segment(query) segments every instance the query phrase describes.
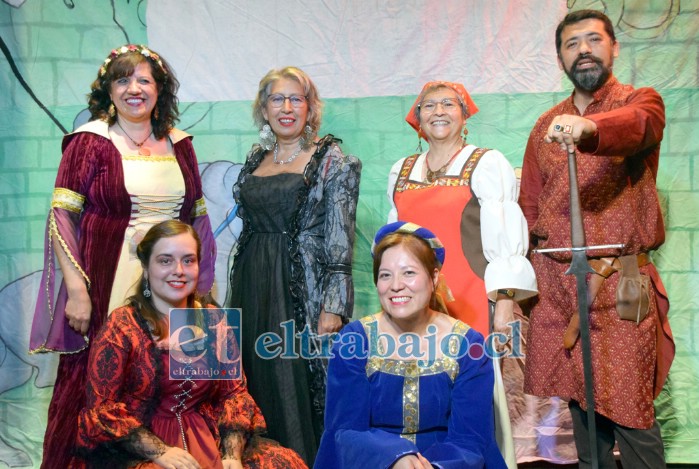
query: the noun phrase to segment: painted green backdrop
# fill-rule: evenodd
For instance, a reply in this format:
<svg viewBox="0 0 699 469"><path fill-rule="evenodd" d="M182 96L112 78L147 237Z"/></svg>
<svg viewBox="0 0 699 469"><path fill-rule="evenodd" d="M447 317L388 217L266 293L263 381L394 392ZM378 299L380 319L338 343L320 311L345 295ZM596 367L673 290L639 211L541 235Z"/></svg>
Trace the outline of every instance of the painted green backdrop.
<svg viewBox="0 0 699 469"><path fill-rule="evenodd" d="M0 58L0 289L0 373L28 374L25 384L9 389L0 381L0 468L11 466L38 467L47 404L52 389L34 383L43 364L21 354L13 328L19 317L30 313L25 306L34 292L8 287L41 267L45 218L60 157L60 145L63 129L72 130L74 118L85 106L73 97L86 93L101 61L112 48L127 42L146 43L145 1L0 0L0 32L4 53ZM699 127L699 0L625 1L625 15L641 17L648 12L666 22L650 22L635 30L620 22L621 55L614 69L621 80L638 86L651 85L660 90L667 107L667 125L658 180L666 221L668 242L654 256L671 298L671 321L677 344L677 355L668 382L657 402L669 462L699 463L699 223L699 143L695 136ZM388 207L385 192L387 172L393 162L415 150L416 137L403 120L418 90L406 90L406 96L327 100L323 130L344 139L343 150L359 156L364 162L358 215L355 265L357 317L374 311L378 308L370 278L369 249L374 232L385 220ZM539 115L570 92L557 93L491 94L474 96L482 112L469 121L470 142L501 150L515 167L520 165L528 133ZM182 103L182 127L192 134L200 162L227 160L241 162L257 135L250 118L250 102L216 102L208 103ZM569 2L570 8L618 6L618 2Z"/></svg>

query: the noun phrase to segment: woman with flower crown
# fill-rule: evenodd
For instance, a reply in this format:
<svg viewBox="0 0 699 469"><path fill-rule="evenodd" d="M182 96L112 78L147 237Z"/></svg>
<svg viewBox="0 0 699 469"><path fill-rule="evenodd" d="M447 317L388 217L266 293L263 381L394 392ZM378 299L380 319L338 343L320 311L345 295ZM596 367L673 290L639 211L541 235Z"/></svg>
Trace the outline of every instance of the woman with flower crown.
<svg viewBox="0 0 699 469"><path fill-rule="evenodd" d="M351 317L353 309L352 256L361 164L355 156L344 155L333 136L318 137L322 105L316 87L306 73L295 67L271 70L262 78L253 108L253 117L260 130L260 143L251 148L233 191L244 223L232 269L229 306L242 308L242 332L241 349L250 392L267 420L270 437L295 450L310 464L313 460L321 434L325 384L325 366L321 359L308 356L292 359L288 356L262 357L256 341L262 334L271 333L288 338L284 331L324 334L335 332ZM304 352L297 343L295 351L303 356Z"/></svg>
<svg viewBox="0 0 699 469"><path fill-rule="evenodd" d="M214 277L215 246L204 202L196 158L190 136L174 128L179 114L176 94L179 84L167 62L146 46L129 44L113 50L101 66L88 98L91 120L63 139L63 156L60 163L47 224L45 250L45 265L31 333L30 347L32 352L56 352L61 354L53 396L49 408L42 467L67 467L74 446L79 408L84 406L85 382L89 343L112 310L124 303L141 274L141 266L135 254L135 247L148 229L160 221L176 218L193 225L202 241L201 270L197 290L204 295L211 289ZM60 267L62 278L55 275Z"/></svg>

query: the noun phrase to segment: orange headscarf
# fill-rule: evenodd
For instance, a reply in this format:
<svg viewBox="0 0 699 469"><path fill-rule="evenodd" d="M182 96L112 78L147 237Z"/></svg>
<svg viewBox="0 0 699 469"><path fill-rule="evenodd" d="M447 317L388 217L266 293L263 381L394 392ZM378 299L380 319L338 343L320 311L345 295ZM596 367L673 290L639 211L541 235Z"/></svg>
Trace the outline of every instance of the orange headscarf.
<svg viewBox="0 0 699 469"><path fill-rule="evenodd" d="M419 122L415 115L415 110L425 90L435 85L443 85L455 91L460 97L467 107L466 114L466 118L473 116L474 114L478 112L478 108L463 85L459 83L448 82L444 81L432 81L425 84L405 119L418 133L420 137L425 138L425 136L421 131Z"/></svg>

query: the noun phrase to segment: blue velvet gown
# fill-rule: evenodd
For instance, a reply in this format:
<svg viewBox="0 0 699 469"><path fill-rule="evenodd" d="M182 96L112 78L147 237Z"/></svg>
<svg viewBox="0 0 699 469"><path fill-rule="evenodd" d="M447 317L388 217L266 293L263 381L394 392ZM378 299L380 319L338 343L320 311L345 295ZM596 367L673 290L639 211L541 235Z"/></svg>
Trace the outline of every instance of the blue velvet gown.
<svg viewBox="0 0 699 469"><path fill-rule="evenodd" d="M483 352L484 336L458 320L445 346L450 352L428 364L416 359L400 360L370 356L369 350L375 349L369 339L374 316L350 323L344 328L334 346L328 374L325 428L314 468L389 468L403 455L421 453L435 468L506 468L495 441L492 397L494 380L492 362Z"/></svg>

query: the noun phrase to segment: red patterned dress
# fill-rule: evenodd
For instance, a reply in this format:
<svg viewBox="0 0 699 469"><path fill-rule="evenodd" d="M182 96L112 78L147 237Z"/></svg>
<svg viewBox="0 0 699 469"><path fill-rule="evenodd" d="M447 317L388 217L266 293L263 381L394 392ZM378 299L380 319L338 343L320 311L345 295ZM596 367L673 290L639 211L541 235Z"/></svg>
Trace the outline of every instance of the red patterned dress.
<svg viewBox="0 0 699 469"><path fill-rule="evenodd" d="M624 249L595 250L594 256L607 257L645 253L658 248L665 241L664 226L655 183L665 119L662 98L651 88L634 89L612 78L594 94L594 99L582 115L596 123L599 134L578 145L577 165L583 221L587 245L624 244ZM650 428L654 421L653 401L662 388L674 355L674 346L667 316L669 305L666 293L654 264L647 264L639 270L651 278L654 296L648 315L639 323L618 319L615 296L619 275L615 273L605 281L591 306L590 319L595 403L597 412L621 425L634 428ZM532 256L540 291L539 300L531 314L525 375L525 391L538 396L559 396L576 400L586 409L580 341L568 352L564 350L563 335L573 313L577 310L575 277L564 274L570 264L570 251ZM572 96L548 111L539 119L531 133L524 158L520 202L529 225L532 244L542 249L570 246L569 184L567 176L567 155L557 145L547 144L543 139L553 118L561 114L580 115Z"/></svg>
<svg viewBox="0 0 699 469"><path fill-rule="evenodd" d="M220 442L233 432L240 433L247 441L243 455L243 465L247 468L307 468L296 453L260 436L266 429L264 418L246 388L245 379L221 380L169 380L168 352L158 348L145 321L133 306L127 306L117 310L110 315L104 328L97 336L91 348L88 372L87 403L80 413L78 425L77 448L81 459L73 461L70 467L123 468L133 467L154 469L159 466L149 461L148 454L152 452L160 453L165 447L174 446L185 449L198 461L202 468L222 468ZM211 323L216 324L215 310L211 310Z"/></svg>

